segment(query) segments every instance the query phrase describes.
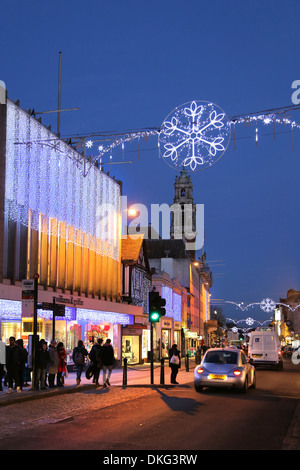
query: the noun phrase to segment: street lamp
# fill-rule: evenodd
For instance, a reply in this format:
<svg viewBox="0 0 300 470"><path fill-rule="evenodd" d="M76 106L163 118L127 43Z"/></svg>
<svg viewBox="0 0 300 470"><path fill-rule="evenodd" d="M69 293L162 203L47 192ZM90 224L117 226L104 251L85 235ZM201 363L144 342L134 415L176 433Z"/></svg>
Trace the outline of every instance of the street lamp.
<svg viewBox="0 0 300 470"><path fill-rule="evenodd" d="M198 296L199 312L199 321L198 319L199 325L199 333L198 335L200 339L200 321L201 317L200 306L200 295L201 283L200 270L197 270L198 276L199 276L198 291ZM193 266L197 268L200 268L200 261L194 260L193 262Z"/></svg>

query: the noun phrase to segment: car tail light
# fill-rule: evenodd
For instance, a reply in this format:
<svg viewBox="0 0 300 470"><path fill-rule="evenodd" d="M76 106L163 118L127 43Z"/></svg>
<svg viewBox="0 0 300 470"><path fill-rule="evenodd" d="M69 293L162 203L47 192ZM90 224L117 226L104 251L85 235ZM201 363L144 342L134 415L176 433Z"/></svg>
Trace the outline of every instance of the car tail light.
<svg viewBox="0 0 300 470"><path fill-rule="evenodd" d="M199 367L197 370L198 373L201 374L204 372L204 368L203 367Z"/></svg>
<svg viewBox="0 0 300 470"><path fill-rule="evenodd" d="M233 374L238 377L239 376L243 373L239 370L237 369L233 371Z"/></svg>

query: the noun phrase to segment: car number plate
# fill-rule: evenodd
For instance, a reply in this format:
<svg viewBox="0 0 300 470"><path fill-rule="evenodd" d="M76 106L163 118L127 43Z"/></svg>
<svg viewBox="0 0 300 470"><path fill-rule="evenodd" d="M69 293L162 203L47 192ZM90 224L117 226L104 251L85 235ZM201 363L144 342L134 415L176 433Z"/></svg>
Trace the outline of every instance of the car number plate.
<svg viewBox="0 0 300 470"><path fill-rule="evenodd" d="M224 380L226 379L226 375L222 375L212 374L210 376L211 379L215 379Z"/></svg>
<svg viewBox="0 0 300 470"><path fill-rule="evenodd" d="M262 354L253 354L253 357L259 358L262 357Z"/></svg>

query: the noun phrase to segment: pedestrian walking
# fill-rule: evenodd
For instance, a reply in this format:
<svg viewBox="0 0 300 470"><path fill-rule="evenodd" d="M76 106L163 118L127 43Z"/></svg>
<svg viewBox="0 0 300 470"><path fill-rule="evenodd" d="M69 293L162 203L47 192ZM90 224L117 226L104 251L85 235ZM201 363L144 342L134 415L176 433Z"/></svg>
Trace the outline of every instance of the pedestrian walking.
<svg viewBox="0 0 300 470"><path fill-rule="evenodd" d="M81 377L85 364L88 353L84 345L82 340L79 340L78 343L77 347L75 347L73 351L72 358L76 367L76 381L78 386L79 386L81 381Z"/></svg>
<svg viewBox="0 0 300 470"><path fill-rule="evenodd" d="M21 392L20 381L20 366L22 358L21 357L21 349L16 343L15 337L11 336L9 339L9 344L6 348L6 367L8 379L8 393L12 392L14 383L17 390L17 392Z"/></svg>
<svg viewBox="0 0 300 470"><path fill-rule="evenodd" d="M93 345L91 350L89 354L89 358L91 361L93 365L94 378L93 381L97 385L99 385L100 372L103 368L103 360L102 353L103 345L102 347L103 340L102 338L98 338L97 343Z"/></svg>
<svg viewBox="0 0 300 470"><path fill-rule="evenodd" d="M173 384L179 384L176 380L179 368L180 368L180 352L177 348L177 344L173 344L170 350L169 351L169 365L171 369L171 377L170 382Z"/></svg>
<svg viewBox="0 0 300 470"><path fill-rule="evenodd" d="M24 346L23 340L22 339L18 339L16 342L16 344L20 347L21 353L21 359L19 371L20 375L20 387L22 391L23 387L27 381L25 375L27 362L28 360L28 352Z"/></svg>
<svg viewBox="0 0 300 470"><path fill-rule="evenodd" d="M104 345L102 350L103 352L103 387L106 388L110 383L109 379L110 379L115 360L114 355L114 350L111 344L111 340L107 339ZM108 372L107 378L106 379L106 374L107 370Z"/></svg>
<svg viewBox="0 0 300 470"><path fill-rule="evenodd" d="M0 340L0 391L3 391L3 387L2 382L4 375L4 368L6 360L6 349L5 344L4 342Z"/></svg>
<svg viewBox="0 0 300 470"><path fill-rule="evenodd" d="M49 349L50 361L48 371L49 388L54 388L55 386L54 381L55 383L55 377L57 376L58 372L58 368L60 360L58 354L57 348L57 344L55 340L52 340Z"/></svg>
<svg viewBox="0 0 300 470"><path fill-rule="evenodd" d="M46 389L46 374L47 366L49 365L50 361L50 355L47 344L46 342L43 342L41 347L38 352L37 357L37 370L36 387L38 390L40 386L42 390Z"/></svg>
<svg viewBox="0 0 300 470"><path fill-rule="evenodd" d="M57 346L58 355L59 357L59 361L57 377L57 386L60 387L64 385L64 377L67 375L66 358L67 356L66 351L62 342L59 342Z"/></svg>

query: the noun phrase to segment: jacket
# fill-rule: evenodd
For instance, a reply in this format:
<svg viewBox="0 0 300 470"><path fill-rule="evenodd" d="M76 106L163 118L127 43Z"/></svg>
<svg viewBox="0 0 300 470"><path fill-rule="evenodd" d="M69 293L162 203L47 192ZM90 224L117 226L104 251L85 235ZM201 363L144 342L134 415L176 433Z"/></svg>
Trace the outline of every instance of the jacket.
<svg viewBox="0 0 300 470"><path fill-rule="evenodd" d="M102 369L103 365L103 346L99 345L101 344L95 343L97 344L94 344L89 354L89 357L92 363L101 369Z"/></svg>
<svg viewBox="0 0 300 470"><path fill-rule="evenodd" d="M57 348L49 347L49 353L50 357L49 370L48 369L49 374L57 374L58 370L59 362L59 357L58 353Z"/></svg>
<svg viewBox="0 0 300 470"><path fill-rule="evenodd" d="M21 350L20 348L16 343L13 347L9 346L10 345L6 346L6 367L8 368L19 367L21 363L22 359L21 354Z"/></svg>
<svg viewBox="0 0 300 470"><path fill-rule="evenodd" d="M103 357L103 364L106 366L113 366L115 360L114 355L114 351L112 346L110 345L104 344L103 349L102 347Z"/></svg>
<svg viewBox="0 0 300 470"><path fill-rule="evenodd" d="M173 365L171 362L170 362L173 355L178 356L179 360L179 364L176 366L180 368L181 364L180 351L176 348L171 348L169 351L169 366L172 367ZM174 366L175 365L177 364L174 364Z"/></svg>
<svg viewBox="0 0 300 470"><path fill-rule="evenodd" d="M66 358L67 356L66 351L64 347L63 347L58 351L59 363L58 368L58 372L65 372L66 370Z"/></svg>
<svg viewBox="0 0 300 470"><path fill-rule="evenodd" d="M47 366L50 362L50 355L49 350L39 350L38 353L37 361L37 365L38 369L46 369Z"/></svg>

